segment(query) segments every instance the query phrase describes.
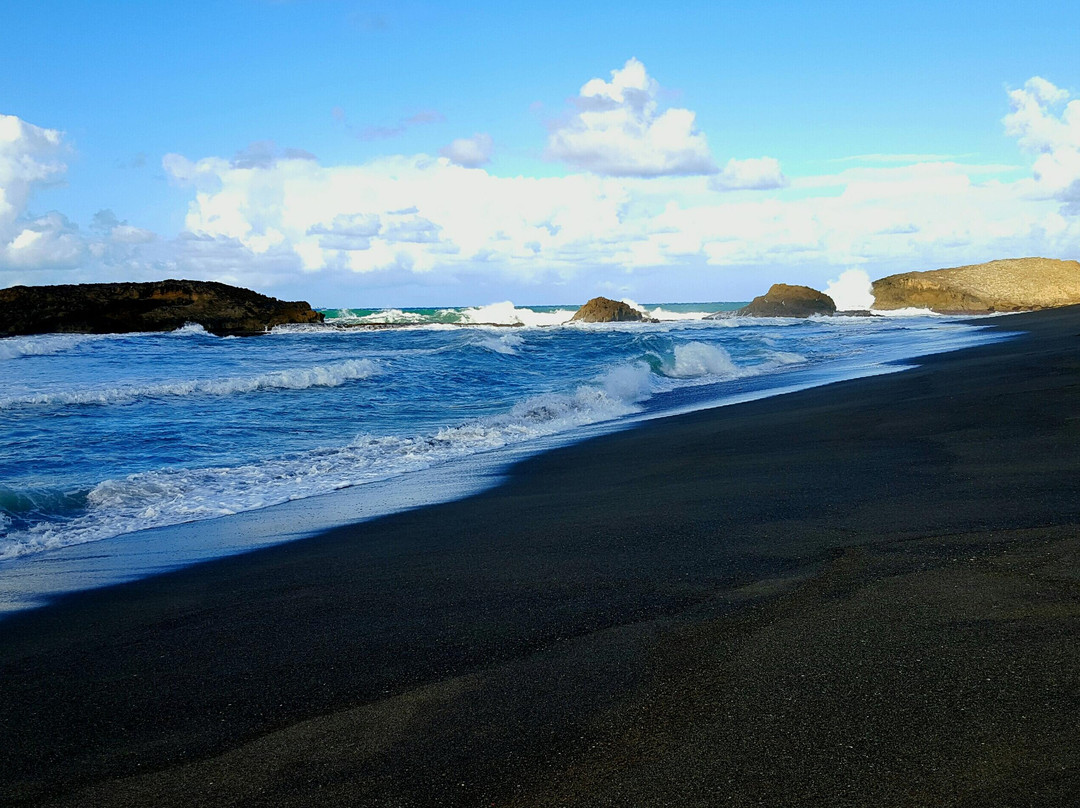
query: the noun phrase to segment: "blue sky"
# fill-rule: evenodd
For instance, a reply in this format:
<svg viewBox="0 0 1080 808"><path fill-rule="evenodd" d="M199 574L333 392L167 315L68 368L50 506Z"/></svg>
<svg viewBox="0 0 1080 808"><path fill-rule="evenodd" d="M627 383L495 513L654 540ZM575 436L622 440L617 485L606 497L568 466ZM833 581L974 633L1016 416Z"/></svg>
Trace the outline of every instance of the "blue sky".
<svg viewBox="0 0 1080 808"><path fill-rule="evenodd" d="M1024 253L1073 258L1080 253L1080 106L1080 61L1075 53L1080 7L1070 3L767 3L551 3L297 2L84 3L36 1L0 10L0 113L18 119L0 139L0 180L9 212L0 214L0 286L176 276L215 278L322 305L452 305L513 299L520 303L573 303L598 293L649 301L745 299L778 280L822 286L851 268L878 276Z"/></svg>

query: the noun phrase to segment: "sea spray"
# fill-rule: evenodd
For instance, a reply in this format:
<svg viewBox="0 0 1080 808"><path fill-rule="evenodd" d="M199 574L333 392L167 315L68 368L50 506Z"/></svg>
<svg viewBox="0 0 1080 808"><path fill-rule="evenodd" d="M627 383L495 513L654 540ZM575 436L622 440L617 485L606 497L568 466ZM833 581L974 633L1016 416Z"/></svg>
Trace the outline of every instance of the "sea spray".
<svg viewBox="0 0 1080 808"><path fill-rule="evenodd" d="M542 312L527 308L517 308L510 300L486 306L462 309L460 313L461 323L519 326L552 326L564 324L573 316L574 310L558 310L547 312Z"/></svg>

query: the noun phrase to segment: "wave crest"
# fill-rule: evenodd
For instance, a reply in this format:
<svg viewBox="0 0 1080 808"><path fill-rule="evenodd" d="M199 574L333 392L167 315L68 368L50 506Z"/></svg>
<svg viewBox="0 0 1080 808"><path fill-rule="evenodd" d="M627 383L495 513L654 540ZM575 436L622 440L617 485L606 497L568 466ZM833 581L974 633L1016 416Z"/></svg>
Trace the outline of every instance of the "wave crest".
<svg viewBox="0 0 1080 808"><path fill-rule="evenodd" d="M670 356L647 355L647 360L653 371L658 375L672 379L683 380L697 379L706 382L719 381L742 378L772 372L783 366L805 362L805 357L794 352L770 351L764 360L755 364L743 365L736 364L727 350L721 346L699 342L676 344Z"/></svg>
<svg viewBox="0 0 1080 808"><path fill-rule="evenodd" d="M570 393L551 393L528 397L503 414L480 418L418 436L377 436L360 434L345 446L312 450L231 467L151 470L103 481L85 495L86 511L60 522L47 520L9 534L0 548L0 559L93 541L133 531L237 513L391 477L476 454L564 432L637 412L639 402L648 397L648 366L640 364L615 367L591 383L582 385Z"/></svg>
<svg viewBox="0 0 1080 808"><path fill-rule="evenodd" d="M110 405L130 403L140 399L162 397L196 395L223 396L269 390L299 390L317 387L336 387L352 380L368 378L378 373L378 367L369 359L343 361L315 367L277 370L253 376L242 376L213 379L197 379L142 385L125 385L107 388L90 388L44 393L18 395L0 398L0 409L35 406L91 405Z"/></svg>
<svg viewBox="0 0 1080 808"><path fill-rule="evenodd" d="M30 356L43 356L61 353L75 349L87 343L116 338L115 335L63 334L48 334L32 336L11 337L0 340L0 360L7 360Z"/></svg>

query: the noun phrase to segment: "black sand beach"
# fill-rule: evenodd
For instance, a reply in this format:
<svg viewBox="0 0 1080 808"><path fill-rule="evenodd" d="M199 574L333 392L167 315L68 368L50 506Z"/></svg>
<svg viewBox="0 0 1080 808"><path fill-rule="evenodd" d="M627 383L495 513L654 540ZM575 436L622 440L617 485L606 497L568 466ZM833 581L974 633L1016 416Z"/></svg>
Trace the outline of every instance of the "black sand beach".
<svg viewBox="0 0 1080 808"><path fill-rule="evenodd" d="M298 805L1075 806L1080 785L1080 307L989 320L991 326L1027 333L1013 340L926 359L911 370L658 421L529 459L499 488L465 500L410 512L122 586L71 596L50 607L0 620L0 804L96 806Z"/></svg>

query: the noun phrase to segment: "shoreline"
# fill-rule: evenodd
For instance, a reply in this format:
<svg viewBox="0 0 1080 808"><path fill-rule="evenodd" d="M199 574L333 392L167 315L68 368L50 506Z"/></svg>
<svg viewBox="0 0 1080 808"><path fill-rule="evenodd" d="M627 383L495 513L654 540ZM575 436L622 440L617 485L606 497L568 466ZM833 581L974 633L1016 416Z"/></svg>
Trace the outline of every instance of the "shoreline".
<svg viewBox="0 0 1080 808"><path fill-rule="evenodd" d="M941 343L908 346L908 350L887 352L871 360L855 357L807 366L793 365L781 375L763 374L658 394L632 414L485 451L396 476L270 504L224 516L161 525L0 559L0 620L20 611L44 606L57 597L146 578L234 554L240 554L284 542L301 540L338 527L355 524L417 507L425 507L469 496L499 485L516 464L529 457L606 434L634 428L640 423L788 394L823 385L902 371L925 356L1011 337L1010 331L988 337L986 327L972 326ZM682 403L663 403L671 396L681 397Z"/></svg>
<svg viewBox="0 0 1080 808"><path fill-rule="evenodd" d="M757 804L1015 804L1053 804L1080 785L1080 733L1076 729L1080 584L1073 565L1080 552L1080 454L1076 429L1079 307L981 321L1023 337L918 359L916 368L650 421L528 458L501 485L462 500L421 508L119 586L70 595L49 606L0 621L0 666L5 684L0 740L10 753L0 767L0 799L16 804L169 805L263 801L269 804Z"/></svg>

